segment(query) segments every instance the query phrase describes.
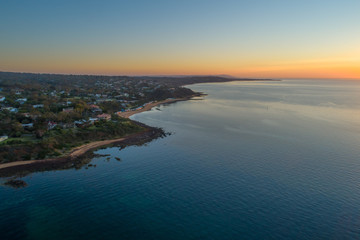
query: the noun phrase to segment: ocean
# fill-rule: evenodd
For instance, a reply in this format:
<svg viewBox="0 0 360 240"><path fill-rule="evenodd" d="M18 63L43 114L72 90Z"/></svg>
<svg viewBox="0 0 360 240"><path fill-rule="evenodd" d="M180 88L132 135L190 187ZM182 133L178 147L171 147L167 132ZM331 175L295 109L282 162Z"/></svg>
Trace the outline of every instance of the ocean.
<svg viewBox="0 0 360 240"><path fill-rule="evenodd" d="M264 81L199 84L187 86L195 91L200 91L209 95L191 100L155 107L150 111L131 116L136 120L152 126L161 127L171 135L140 146L132 146L122 149L112 147L96 151L97 155L91 162L95 167L36 173L23 177L28 184L26 188L16 189L0 186L0 239L102 239L267 239L360 239L360 81L330 80L284 80L280 81Z"/></svg>

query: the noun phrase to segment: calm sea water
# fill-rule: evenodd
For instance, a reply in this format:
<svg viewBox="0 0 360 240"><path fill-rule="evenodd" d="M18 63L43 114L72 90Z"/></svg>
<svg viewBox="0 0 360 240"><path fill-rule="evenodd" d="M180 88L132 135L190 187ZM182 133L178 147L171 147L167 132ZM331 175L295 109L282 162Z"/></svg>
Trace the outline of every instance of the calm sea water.
<svg viewBox="0 0 360 240"><path fill-rule="evenodd" d="M360 239L360 81L322 81L286 80L279 82L236 82L216 84L202 84L189 86L194 90L209 93L203 100L194 100L157 107L151 111L135 115L134 119L150 125L162 127L173 134L140 147L136 146L123 149L107 148L96 152L102 154L110 154L110 159L99 157L92 159L97 168L36 173L23 178L30 186L22 189L0 187L0 239L208 239Z"/></svg>

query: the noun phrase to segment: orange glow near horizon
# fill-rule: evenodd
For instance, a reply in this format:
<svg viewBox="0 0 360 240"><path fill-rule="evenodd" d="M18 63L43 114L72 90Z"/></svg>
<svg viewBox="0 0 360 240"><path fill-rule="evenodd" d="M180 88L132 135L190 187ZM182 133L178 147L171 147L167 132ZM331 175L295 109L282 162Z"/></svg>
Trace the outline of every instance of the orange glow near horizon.
<svg viewBox="0 0 360 240"><path fill-rule="evenodd" d="M173 60L169 59L165 61L144 59L140 60L134 59L123 60L113 59L108 59L108 61L78 59L74 58L70 60L57 59L54 61L43 61L40 59L37 61L29 61L23 58L22 67L16 62L17 67L9 61L1 64L4 68L0 71L28 72L74 74L114 75L214 75L225 74L237 77L250 78L318 78L349 79L360 79L360 59L339 59L329 60L325 59L302 61L283 61L277 62L265 61L259 62L242 60L238 61L231 59L227 60L213 59L194 59L188 60L183 59Z"/></svg>
<svg viewBox="0 0 360 240"><path fill-rule="evenodd" d="M213 48L211 52L207 49L211 47L206 46L195 51L178 49L166 51L162 49L146 50L138 49L134 51L128 50L122 52L116 49L99 48L92 51L85 49L68 50L60 52L56 49L52 50L57 53L53 55L51 51L33 51L20 57L12 52L4 52L4 57L0 59L0 71L30 72L72 74L121 75L218 75L223 74L245 78L320 78L343 79L360 79L360 48L356 49L344 46L329 53L328 49L324 50L314 49L310 46L304 51L297 49L285 49L281 51L276 49L256 49L242 52L240 48Z"/></svg>

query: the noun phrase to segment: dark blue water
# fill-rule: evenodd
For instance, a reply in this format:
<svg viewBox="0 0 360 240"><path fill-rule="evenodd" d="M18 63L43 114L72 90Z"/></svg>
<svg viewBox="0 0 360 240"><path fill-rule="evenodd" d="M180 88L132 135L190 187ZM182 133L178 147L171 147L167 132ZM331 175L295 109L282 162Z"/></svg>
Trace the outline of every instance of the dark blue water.
<svg viewBox="0 0 360 240"><path fill-rule="evenodd" d="M160 126L173 133L167 138L156 140L144 146L134 146L123 149L107 148L96 152L102 154L110 154L110 161L105 157L94 158L91 164L96 164L97 168L36 173L23 178L29 186L22 189L0 187L0 239L322 239L360 239L360 82L318 81L290 81L270 82L203 84L190 86L193 90L209 93L204 99L181 102L156 108L151 111L136 115L132 118L154 126Z"/></svg>

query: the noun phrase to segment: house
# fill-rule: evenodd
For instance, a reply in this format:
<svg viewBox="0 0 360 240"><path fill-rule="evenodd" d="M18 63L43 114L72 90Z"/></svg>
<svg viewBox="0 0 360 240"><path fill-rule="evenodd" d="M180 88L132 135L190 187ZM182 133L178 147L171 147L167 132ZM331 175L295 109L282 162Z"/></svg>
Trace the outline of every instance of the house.
<svg viewBox="0 0 360 240"><path fill-rule="evenodd" d="M22 127L25 129L33 128L33 123L30 123L26 124L22 124Z"/></svg>
<svg viewBox="0 0 360 240"><path fill-rule="evenodd" d="M0 142L4 141L8 139L8 136L0 136Z"/></svg>
<svg viewBox="0 0 360 240"><path fill-rule="evenodd" d="M48 121L48 130L50 130L54 128L56 125L57 127L57 123L52 121Z"/></svg>
<svg viewBox="0 0 360 240"><path fill-rule="evenodd" d="M98 117L101 121L103 119L106 120L110 120L111 119L111 115L109 114L99 114L101 115L97 115L97 119Z"/></svg>
<svg viewBox="0 0 360 240"><path fill-rule="evenodd" d="M21 99L17 99L16 102L20 102L18 103L23 104L27 101L27 98L19 98Z"/></svg>
<svg viewBox="0 0 360 240"><path fill-rule="evenodd" d="M93 113L102 113L102 110L101 109L98 105L92 104L91 103L90 108Z"/></svg>
<svg viewBox="0 0 360 240"><path fill-rule="evenodd" d="M73 107L68 107L70 108L63 108L63 110L61 111L68 113L72 112L74 109Z"/></svg>
<svg viewBox="0 0 360 240"><path fill-rule="evenodd" d="M44 108L44 104L35 104L37 105L33 105L33 108Z"/></svg>
<svg viewBox="0 0 360 240"><path fill-rule="evenodd" d="M98 108L95 108L91 110L93 111L91 112L96 113L102 113L102 109Z"/></svg>
<svg viewBox="0 0 360 240"><path fill-rule="evenodd" d="M87 124L87 121L85 119L81 119L83 120L74 121L75 126L80 127L85 126L83 125Z"/></svg>
<svg viewBox="0 0 360 240"><path fill-rule="evenodd" d="M97 105L92 104L89 106L92 112L95 113L102 113L102 112L101 108Z"/></svg>
<svg viewBox="0 0 360 240"><path fill-rule="evenodd" d="M90 121L93 125L93 123L98 121L100 119L96 118L89 118L89 123Z"/></svg>
<svg viewBox="0 0 360 240"><path fill-rule="evenodd" d="M89 105L90 109L95 109L99 108L99 106L94 104L90 104L92 105Z"/></svg>
<svg viewBox="0 0 360 240"><path fill-rule="evenodd" d="M4 107L0 110L7 110L13 113L17 113L18 111L18 109L13 107Z"/></svg>

